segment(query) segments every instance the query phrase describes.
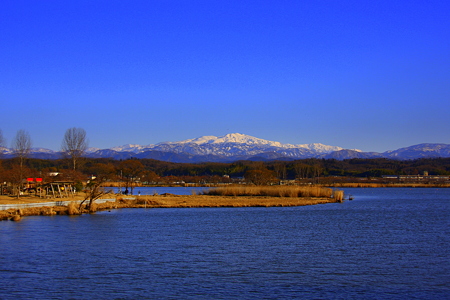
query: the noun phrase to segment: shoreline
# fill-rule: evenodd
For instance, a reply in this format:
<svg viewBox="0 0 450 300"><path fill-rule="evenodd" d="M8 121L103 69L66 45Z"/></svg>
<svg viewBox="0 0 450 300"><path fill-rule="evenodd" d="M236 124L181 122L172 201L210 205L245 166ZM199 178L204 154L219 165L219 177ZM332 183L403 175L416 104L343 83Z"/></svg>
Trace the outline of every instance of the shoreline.
<svg viewBox="0 0 450 300"><path fill-rule="evenodd" d="M365 183L335 183L322 186L326 187L339 188L450 188L450 184L446 183L440 183L442 184L434 183Z"/></svg>
<svg viewBox="0 0 450 300"><path fill-rule="evenodd" d="M127 208L182 208L223 207L283 207L313 205L331 203L339 203L334 198L292 197L276 197L254 196L221 196L199 195L179 195L167 194L169 195L147 196L134 197L135 199L119 197L115 197L115 200L101 203L94 202L94 212L114 209ZM79 210L79 204L75 203L80 199L58 199L58 201L71 201L70 205L57 205L56 200L54 206L31 207L18 209L12 208L5 210L0 210L0 220L9 220L18 221L25 216L79 215L89 213L85 205ZM27 203L33 203L28 201Z"/></svg>
<svg viewBox="0 0 450 300"><path fill-rule="evenodd" d="M450 188L450 183L428 182L401 182L393 183L367 182L334 182L330 183L318 183L310 184L306 183L291 185L286 186L296 186L301 187L305 186L328 187L332 188L337 187L375 187L390 187L397 188L412 187L435 188ZM198 187L213 188L233 186L245 186L243 185L215 184L206 185L202 184L181 184L177 185L175 184L173 185L141 185L133 187L138 188L142 187L146 188L159 187L182 187L186 188L193 187ZM119 185L109 183L102 186L105 188L109 188L118 187Z"/></svg>

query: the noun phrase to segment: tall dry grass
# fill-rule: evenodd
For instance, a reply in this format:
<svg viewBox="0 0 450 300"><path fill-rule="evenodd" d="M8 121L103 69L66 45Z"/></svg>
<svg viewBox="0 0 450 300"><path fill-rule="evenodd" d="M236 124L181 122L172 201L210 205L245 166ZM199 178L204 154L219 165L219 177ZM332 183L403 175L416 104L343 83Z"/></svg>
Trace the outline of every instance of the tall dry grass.
<svg viewBox="0 0 450 300"><path fill-rule="evenodd" d="M229 196L257 196L280 197L331 197L333 194L333 190L329 188L314 186L230 186L228 187L219 187L211 189L206 191L202 193L206 195ZM343 198L343 191L342 196Z"/></svg>
<svg viewBox="0 0 450 300"><path fill-rule="evenodd" d="M80 213L74 202L70 202L68 206L68 215L76 215L80 214Z"/></svg>
<svg viewBox="0 0 450 300"><path fill-rule="evenodd" d="M333 190L333 198L337 201L339 202L343 202L344 198L344 191L340 190Z"/></svg>

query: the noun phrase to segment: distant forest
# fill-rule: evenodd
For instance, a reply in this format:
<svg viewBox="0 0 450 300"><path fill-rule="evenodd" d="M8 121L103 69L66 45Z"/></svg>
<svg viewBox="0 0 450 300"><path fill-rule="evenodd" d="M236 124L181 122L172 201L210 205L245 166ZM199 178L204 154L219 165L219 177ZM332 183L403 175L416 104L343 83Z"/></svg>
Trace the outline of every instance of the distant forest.
<svg viewBox="0 0 450 300"><path fill-rule="evenodd" d="M254 161L238 161L231 163L218 163L214 162L196 163L176 163L147 159L137 159L119 160L100 158L95 159L87 158L80 159L77 170L74 170L70 159L49 160L29 158L23 161L25 177L47 177L52 173L58 173L59 180L66 180L89 176L101 176L110 180L119 180L125 177L130 179L134 178L144 182L172 182L176 181L195 182L229 182L243 177L251 170L263 170L270 173L272 177L281 180L329 178L376 178L385 175L418 175L426 172L430 175L450 175L450 158L427 158L412 160L394 160L381 158L375 159L349 159L345 160L325 159L306 159L291 161L272 161L268 162ZM16 171L20 162L18 158L0 160L0 181L10 181L17 176Z"/></svg>

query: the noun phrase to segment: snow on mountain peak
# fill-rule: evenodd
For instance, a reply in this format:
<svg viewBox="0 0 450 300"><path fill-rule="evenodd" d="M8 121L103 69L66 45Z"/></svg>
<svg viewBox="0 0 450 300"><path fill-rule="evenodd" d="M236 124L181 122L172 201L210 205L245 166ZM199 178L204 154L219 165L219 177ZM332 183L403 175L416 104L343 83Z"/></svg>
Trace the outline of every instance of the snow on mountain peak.
<svg viewBox="0 0 450 300"><path fill-rule="evenodd" d="M43 148L33 148L30 150L34 152L47 153L54 153L54 151L49 149Z"/></svg>
<svg viewBox="0 0 450 300"><path fill-rule="evenodd" d="M343 148L336 146L330 146L319 143L312 143L310 144L296 145L297 147L301 147L309 149L319 153L329 153L335 151L343 150Z"/></svg>
<svg viewBox="0 0 450 300"><path fill-rule="evenodd" d="M269 141L262 139L243 134L237 133L231 133L224 136L219 137L213 136L203 136L198 138L181 141L175 143L181 143L185 144L190 143L194 143L198 145L209 144L235 143L239 144L260 145L265 145L279 147L283 147L283 144L277 142Z"/></svg>
<svg viewBox="0 0 450 300"><path fill-rule="evenodd" d="M203 144L207 144L214 143L215 140L217 140L217 137L215 136L202 136L202 137L191 139L184 140L179 142L167 142L165 143L172 144L183 144L194 143L199 145Z"/></svg>
<svg viewBox="0 0 450 300"><path fill-rule="evenodd" d="M151 147L151 145L145 146L144 146L137 144L127 144L120 146L111 148L109 149L114 151L121 152L134 152L136 153L146 148Z"/></svg>

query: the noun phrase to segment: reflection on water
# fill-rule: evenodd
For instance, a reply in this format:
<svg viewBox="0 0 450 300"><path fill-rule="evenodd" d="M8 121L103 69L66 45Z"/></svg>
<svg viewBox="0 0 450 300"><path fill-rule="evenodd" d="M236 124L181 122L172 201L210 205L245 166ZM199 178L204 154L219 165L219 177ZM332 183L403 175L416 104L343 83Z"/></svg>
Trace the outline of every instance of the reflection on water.
<svg viewBox="0 0 450 300"><path fill-rule="evenodd" d="M450 189L347 189L356 199L345 203L298 207L252 208L198 208L124 209L79 216L28 217L19 222L0 222L0 276L1 280L0 299L34 298L95 299L152 299L156 298L209 299L237 298L243 299L278 298L335 299L448 299L450 292L449 231Z"/></svg>

